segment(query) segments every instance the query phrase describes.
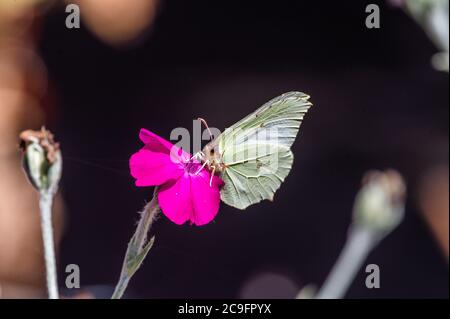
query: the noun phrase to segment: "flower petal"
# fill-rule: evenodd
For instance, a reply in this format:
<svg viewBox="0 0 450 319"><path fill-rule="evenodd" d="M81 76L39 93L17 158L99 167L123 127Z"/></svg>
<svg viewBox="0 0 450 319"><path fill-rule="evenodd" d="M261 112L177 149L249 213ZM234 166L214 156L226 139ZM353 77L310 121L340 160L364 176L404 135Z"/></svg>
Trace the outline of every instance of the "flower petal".
<svg viewBox="0 0 450 319"><path fill-rule="evenodd" d="M136 186L155 186L160 185L172 179L177 179L184 171L183 166L178 164L173 163L169 155L161 153L152 152L146 149L142 149L130 158L130 168L131 174L136 180Z"/></svg>
<svg viewBox="0 0 450 319"><path fill-rule="evenodd" d="M152 151L154 152L158 152L168 154L172 148L173 144L150 131L145 129L141 129L139 136L140 140L145 144L147 149Z"/></svg>
<svg viewBox="0 0 450 319"><path fill-rule="evenodd" d="M192 158L190 154L179 147L174 145L170 142L162 138L150 131L145 129L141 129L139 137L141 141L145 144L145 148L153 152L157 152L166 154L170 154L173 162L177 163L186 161Z"/></svg>
<svg viewBox="0 0 450 319"><path fill-rule="evenodd" d="M191 188L189 175L186 173L176 181L172 181L165 184L161 187L158 193L158 201L163 213L173 222L180 225L191 219L193 212L191 197Z"/></svg>
<svg viewBox="0 0 450 319"><path fill-rule="evenodd" d="M212 182L210 187L210 178L211 176L209 172L203 169L198 175L191 175L191 195L194 211L190 221L199 226L207 224L214 219L218 212L220 204L220 187L223 186L223 182L219 176L213 176Z"/></svg>

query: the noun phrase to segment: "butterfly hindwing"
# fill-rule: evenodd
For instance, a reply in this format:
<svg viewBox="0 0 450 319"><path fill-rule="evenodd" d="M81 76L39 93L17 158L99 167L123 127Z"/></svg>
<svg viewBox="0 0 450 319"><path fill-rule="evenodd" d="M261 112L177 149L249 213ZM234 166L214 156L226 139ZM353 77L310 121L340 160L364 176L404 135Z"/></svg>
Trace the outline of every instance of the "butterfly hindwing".
<svg viewBox="0 0 450 319"><path fill-rule="evenodd" d="M222 174L222 178L224 182L224 186L221 190L221 198L225 203L238 209L242 209L266 199L272 200L275 193L288 174L292 166L293 160L293 154L289 149L284 148L275 155L266 156L258 159L260 164L255 165L250 162L229 166ZM276 155L277 164L273 165L270 161Z"/></svg>

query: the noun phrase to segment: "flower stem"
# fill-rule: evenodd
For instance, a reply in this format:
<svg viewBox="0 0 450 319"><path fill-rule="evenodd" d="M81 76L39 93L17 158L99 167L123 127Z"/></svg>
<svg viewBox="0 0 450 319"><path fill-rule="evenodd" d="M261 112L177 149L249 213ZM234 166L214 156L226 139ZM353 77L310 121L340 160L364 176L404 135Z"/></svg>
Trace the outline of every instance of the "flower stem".
<svg viewBox="0 0 450 319"><path fill-rule="evenodd" d="M130 241L126 252L119 280L111 299L121 299L124 294L129 282L133 276L140 267L143 261L154 243L154 236L148 241L148 233L159 212L159 205L157 199L157 193L158 189L156 186L152 199L144 208L140 214L141 216L135 232Z"/></svg>
<svg viewBox="0 0 450 319"><path fill-rule="evenodd" d="M44 255L46 271L46 279L47 283L48 295L49 299L59 299L58 289L56 269L55 252L55 248L53 235L52 214L52 205L54 196L52 192L42 191L40 193L40 201L39 201L41 217L41 225L44 249Z"/></svg>
<svg viewBox="0 0 450 319"><path fill-rule="evenodd" d="M350 228L349 235L345 245L337 261L325 282L315 298L320 299L339 299L344 296L369 253L378 242L380 238L379 234L369 228L355 225Z"/></svg>

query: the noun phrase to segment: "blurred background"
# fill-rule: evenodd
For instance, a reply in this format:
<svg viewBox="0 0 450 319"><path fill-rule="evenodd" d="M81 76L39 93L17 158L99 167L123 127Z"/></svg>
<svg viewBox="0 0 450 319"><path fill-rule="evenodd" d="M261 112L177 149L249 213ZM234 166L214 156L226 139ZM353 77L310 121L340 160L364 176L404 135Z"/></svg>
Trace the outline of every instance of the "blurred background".
<svg viewBox="0 0 450 319"><path fill-rule="evenodd" d="M223 130L278 94L296 89L310 94L314 105L305 120L293 149L295 156L294 168L272 202L263 202L242 212L223 204L215 221L205 227L177 226L161 215L155 227L156 244L129 286L129 297L161 298L293 298L306 284L322 285L345 241L354 199L364 173L370 169L396 168L404 176L409 187L405 221L375 249L366 262L380 265L381 289L366 289L364 268L360 272L347 294L347 298L449 298L448 253L449 249L448 96L448 73L435 70L429 60L439 50L423 30L401 7L402 1L354 1L321 3L312 1L271 1L73 0L81 11L81 28L66 29L66 2L37 0L0 0L0 298L40 297L45 291L37 197L21 170L17 136L21 130L46 125L62 144L64 167L61 195L55 208L60 285L64 285L66 264L80 265L82 288L98 297L108 298L119 276L126 245L135 228L137 213L152 196L152 189L137 189L128 171L128 157L141 147L137 134L142 126L168 139L173 128L184 127L192 131L192 120L201 116L212 126ZM366 7L370 2L380 5L381 28L366 29Z"/></svg>

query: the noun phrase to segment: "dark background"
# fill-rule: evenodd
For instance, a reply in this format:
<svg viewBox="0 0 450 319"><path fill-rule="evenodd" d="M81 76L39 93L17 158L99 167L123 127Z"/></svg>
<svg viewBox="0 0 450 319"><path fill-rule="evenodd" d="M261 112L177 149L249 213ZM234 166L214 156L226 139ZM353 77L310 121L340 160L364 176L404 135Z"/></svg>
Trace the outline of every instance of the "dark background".
<svg viewBox="0 0 450 319"><path fill-rule="evenodd" d="M344 244L354 198L364 172L370 169L396 168L405 176L409 189L406 220L368 257L367 263L377 263L381 269L381 289L368 290L364 284L365 274L362 268L347 297L448 297L448 265L417 210L417 182L423 172L432 165L448 162L448 74L433 71L429 60L436 49L416 23L399 9L381 1L381 29L365 28L365 6L376 1L172 1L163 1L152 29L138 46L118 49L103 44L85 28L70 31L63 27L66 15L63 7L54 8L45 19L41 42L41 52L48 67L59 107L54 128L62 144L65 161L63 192L67 207L67 223L60 256L61 274L64 279L64 264L80 264L82 285L114 285L118 277L127 243L134 229L138 211L151 196L153 189L136 189L128 172L128 157L141 147L137 133L142 126L168 139L172 129L181 126L192 130L192 120L203 116L211 126L224 129L272 98L291 89L309 93L314 106L306 118L293 149L295 156L294 168L272 203L264 202L242 212L222 204L215 222L203 227L173 225L163 215L155 225L156 242L143 267L129 285L135 296L157 298L188 297L239 297L244 283L262 273L273 272L286 276L299 288L310 283L321 285ZM267 291L267 296L293 297L292 290Z"/></svg>

